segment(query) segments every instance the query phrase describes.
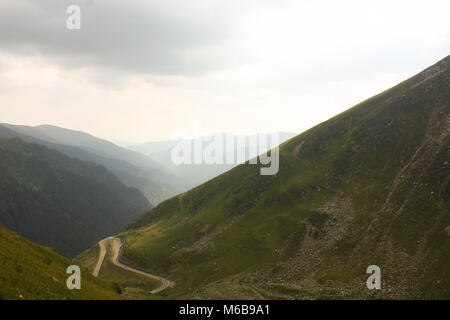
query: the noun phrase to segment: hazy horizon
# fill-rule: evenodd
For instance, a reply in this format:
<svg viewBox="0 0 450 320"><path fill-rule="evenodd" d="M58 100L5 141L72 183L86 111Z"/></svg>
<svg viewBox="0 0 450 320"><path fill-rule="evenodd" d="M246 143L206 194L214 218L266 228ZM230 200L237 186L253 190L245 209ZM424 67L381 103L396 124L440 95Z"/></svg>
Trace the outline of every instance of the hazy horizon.
<svg viewBox="0 0 450 320"><path fill-rule="evenodd" d="M59 126L52 124L45 123L34 125L26 125L22 123L12 123L0 122L0 125L21 126L31 127L32 128L44 126L56 127L68 130L87 134L97 138L111 142L122 147L124 147L142 144L156 142L166 142L178 139L184 139L191 140L201 138L206 136L210 136L218 134L229 134L238 136L240 135L251 136L249 135L268 134L278 133L285 134L292 134L297 135L301 133L282 131L269 132L261 131L257 132L248 134L244 133L228 132L198 132L199 135L182 136L170 137L166 139L158 140L133 141L121 140L113 140L103 137L97 136L94 134L85 131Z"/></svg>
<svg viewBox="0 0 450 320"><path fill-rule="evenodd" d="M31 126L47 124L84 132L109 141L132 143L169 140L181 130L195 137L195 129L201 126L203 133L228 132L239 134L282 131L300 133L412 76L443 58L450 52L450 22L446 17L450 4L445 1L431 1L425 5L418 1L378 2L374 4L363 4L357 1L307 3L295 1L249 1L244 4L238 1L210 1L207 7L200 1L117 1L111 3L103 0L65 1L0 0L0 88L2 122ZM81 30L66 29L67 8L71 3L81 7Z"/></svg>

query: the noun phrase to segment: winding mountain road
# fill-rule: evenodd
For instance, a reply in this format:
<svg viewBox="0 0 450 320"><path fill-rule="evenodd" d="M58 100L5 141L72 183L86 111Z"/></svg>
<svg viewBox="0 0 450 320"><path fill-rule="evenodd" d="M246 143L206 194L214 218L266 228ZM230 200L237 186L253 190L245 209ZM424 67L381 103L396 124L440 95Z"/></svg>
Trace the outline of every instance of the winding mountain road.
<svg viewBox="0 0 450 320"><path fill-rule="evenodd" d="M169 287L169 286L173 286L173 283L170 281L161 277L153 275L126 265L119 261L119 255L122 244L121 239L113 237L108 237L98 242L100 250L97 262L94 269L92 273L94 276L98 276L99 272L104 260L106 254L105 241L112 241L112 248L113 254L112 263L118 267L123 269L127 271L142 275L149 278L160 281L162 283L161 286L151 291L152 294L156 294Z"/></svg>
<svg viewBox="0 0 450 320"><path fill-rule="evenodd" d="M98 242L100 249L99 256L96 264L94 269L92 273L94 276L98 277L99 272L104 260L106 252L105 245L105 241L110 240L112 240L112 236L108 238L102 239L102 240Z"/></svg>

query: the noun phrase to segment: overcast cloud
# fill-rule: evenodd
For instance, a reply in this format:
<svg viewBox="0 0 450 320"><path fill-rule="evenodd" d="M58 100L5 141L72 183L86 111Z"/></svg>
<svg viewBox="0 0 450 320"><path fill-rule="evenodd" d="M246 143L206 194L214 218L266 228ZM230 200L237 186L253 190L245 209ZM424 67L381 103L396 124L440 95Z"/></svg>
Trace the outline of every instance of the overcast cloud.
<svg viewBox="0 0 450 320"><path fill-rule="evenodd" d="M401 81L449 54L450 50L450 23L447 16L450 8L448 1L324 1L152 0L0 0L0 109L3 122L30 124L48 123L86 131L109 139L139 141L166 139L179 128L191 129L199 121L207 131L232 131L239 133L282 130L300 132ZM66 27L66 8L72 4L80 5L82 14L82 29L70 31Z"/></svg>
<svg viewBox="0 0 450 320"><path fill-rule="evenodd" d="M0 44L2 48L11 52L25 54L42 54L65 66L80 67L107 67L134 73L165 74L197 74L228 66L236 56L242 56L238 48L227 47L233 22L231 1L216 3L212 2L205 7L205 1L193 0L186 1L110 0L85 1L65 0L16 0L6 1L2 0L0 10ZM82 14L82 30L70 33L65 27L67 18L66 9L70 4L79 4Z"/></svg>

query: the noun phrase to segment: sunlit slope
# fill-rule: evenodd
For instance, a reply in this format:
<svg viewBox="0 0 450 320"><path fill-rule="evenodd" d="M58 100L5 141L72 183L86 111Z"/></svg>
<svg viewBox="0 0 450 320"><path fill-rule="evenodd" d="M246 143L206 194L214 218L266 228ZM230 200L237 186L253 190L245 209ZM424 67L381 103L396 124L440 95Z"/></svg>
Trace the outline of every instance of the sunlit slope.
<svg viewBox="0 0 450 320"><path fill-rule="evenodd" d="M124 256L147 270L175 281L174 297L253 298L450 298L450 215L449 211L450 173L449 141L450 119L450 58L448 57L414 77L297 136L282 145L280 153L280 172L273 176L261 176L258 165L242 165L190 191L162 203L131 225L125 238ZM366 286L366 268L374 263L382 269L382 290L369 291Z"/></svg>
<svg viewBox="0 0 450 320"><path fill-rule="evenodd" d="M67 267L75 263L59 255L52 249L37 245L0 226L0 299L58 299L120 299L120 297L113 289L113 285L106 281L97 279L92 276L83 268L81 272L81 290L69 290L66 285L66 281L69 276L66 272Z"/></svg>

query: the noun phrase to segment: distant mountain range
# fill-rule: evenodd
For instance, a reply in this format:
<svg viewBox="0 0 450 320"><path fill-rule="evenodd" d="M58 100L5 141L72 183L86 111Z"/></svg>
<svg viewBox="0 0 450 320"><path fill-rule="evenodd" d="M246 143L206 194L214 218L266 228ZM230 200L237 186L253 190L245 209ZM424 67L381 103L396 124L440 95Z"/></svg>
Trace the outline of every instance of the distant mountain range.
<svg viewBox="0 0 450 320"><path fill-rule="evenodd" d="M37 143L59 151L70 157L85 161L96 163L104 166L119 178L124 184L138 188L142 192L153 205L174 195L186 190L187 184L181 178L174 175L163 169L161 165L153 161L148 157L142 154L118 146L112 143L92 136L82 132L46 125L33 127L20 125L0 124L0 137L18 137L27 142Z"/></svg>
<svg viewBox="0 0 450 320"><path fill-rule="evenodd" d="M213 141L214 135L200 137L195 139L183 139L143 143L126 146L130 149L146 155L161 166L166 170L178 176L183 178L184 183L190 188L194 187L211 179L227 171L241 163L227 164L185 164L175 165L171 159L171 154L173 149L177 144L186 143L194 150L196 143L201 142L203 143L202 153L206 146ZM259 135L238 135L222 133L220 135L225 142L227 138L234 142L231 150L227 150L225 143L222 149L225 158L228 152L231 152L236 156L238 147L237 141L240 139L245 142L245 161L249 160L250 156L248 147L250 139L254 138L258 138ZM283 143L297 134L286 132L277 132L279 139L279 143ZM270 145L257 141L258 154L262 153L270 149Z"/></svg>
<svg viewBox="0 0 450 320"><path fill-rule="evenodd" d="M19 233L29 239L43 245L54 247L60 253L69 257L73 256L88 248L104 237L118 232L152 206L138 189L125 186L122 182L103 167L99 165L70 158L57 151L38 144L27 143L18 138L0 138L0 224Z"/></svg>
<svg viewBox="0 0 450 320"><path fill-rule="evenodd" d="M61 254L72 256L87 248L103 237L117 232L153 206L147 200L156 203L182 192L222 173L235 165L189 165L175 166L170 159L170 151L176 142L163 142L150 145L162 145L160 149L152 148L155 160L141 153L123 148L85 133L47 125L33 127L20 125L0 124L0 143L3 162L0 177L2 191L0 195L0 224L5 226L38 243L56 248ZM280 139L286 140L292 134L283 134ZM6 160L12 158L21 160L18 162ZM145 146L149 150L150 144ZM143 199L142 194L148 199Z"/></svg>
<svg viewBox="0 0 450 320"><path fill-rule="evenodd" d="M160 202L209 180L229 170L238 164L215 164L211 165L199 164L189 164L175 165L171 159L171 152L174 146L183 140L173 140L152 142L130 145L124 148L102 139L97 138L83 132L47 125L32 126L16 125L1 123L0 128L0 137L18 137L27 142L37 143L59 151L70 157L85 161L96 163L104 166L120 179L126 185L139 188L153 206ZM250 135L229 135L234 139L243 138L247 147L245 160L249 160L249 153L248 148ZM279 132L279 142L281 143L295 136L295 133ZM201 137L196 139L186 140L192 146L199 141L206 141L207 137ZM268 146L258 144L260 153L267 150ZM220 134L224 137L228 134ZM224 148L224 154L228 151ZM205 147L208 142L204 142Z"/></svg>

